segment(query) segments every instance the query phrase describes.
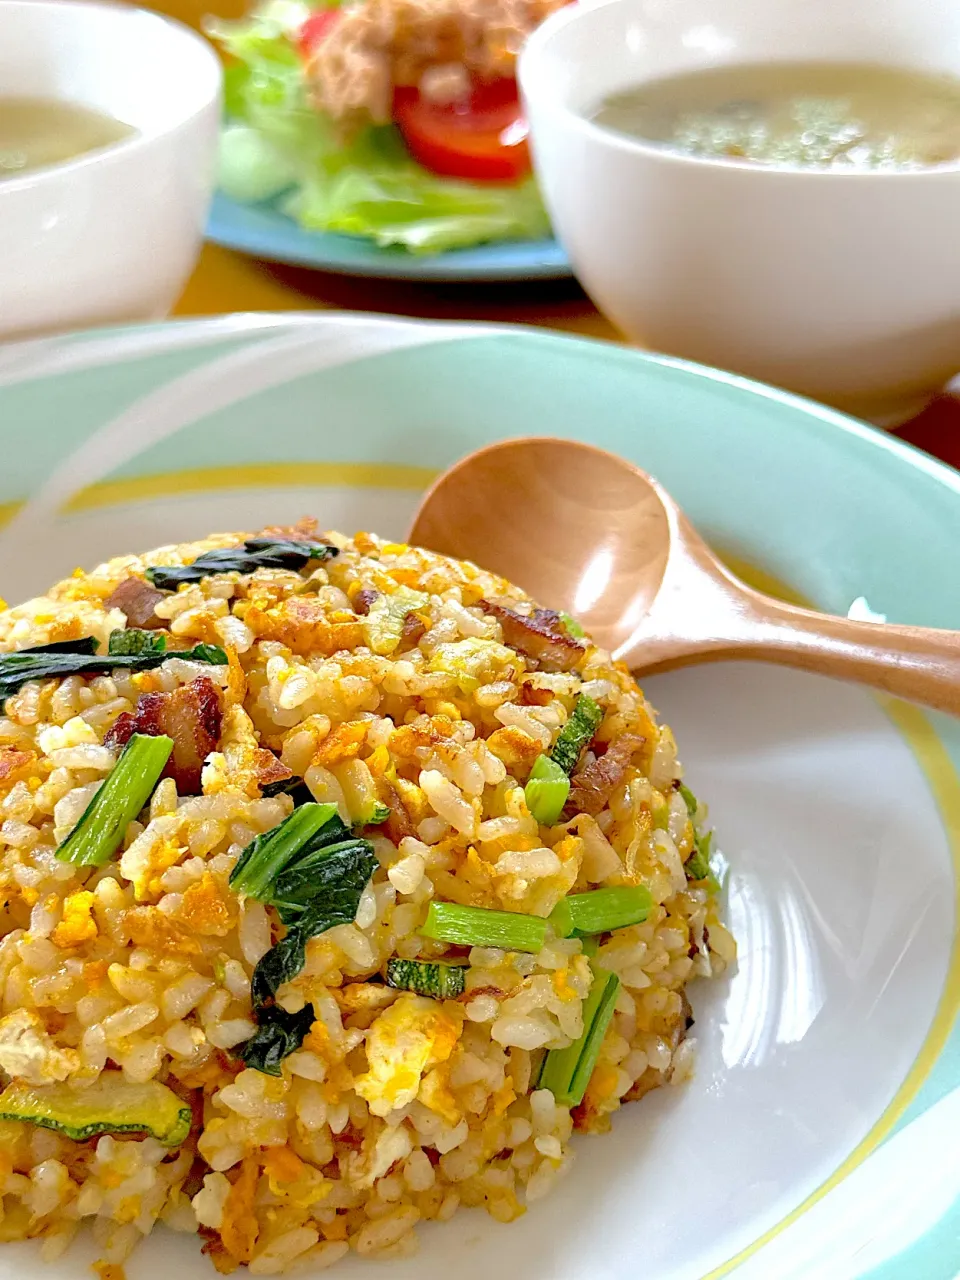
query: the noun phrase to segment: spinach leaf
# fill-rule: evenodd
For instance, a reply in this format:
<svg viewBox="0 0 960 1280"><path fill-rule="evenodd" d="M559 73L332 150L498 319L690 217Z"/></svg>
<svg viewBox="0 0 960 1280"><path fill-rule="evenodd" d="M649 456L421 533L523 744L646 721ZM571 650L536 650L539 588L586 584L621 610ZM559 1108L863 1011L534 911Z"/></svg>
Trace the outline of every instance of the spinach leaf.
<svg viewBox="0 0 960 1280"><path fill-rule="evenodd" d="M242 853L230 878L232 887L275 908L288 933L259 960L251 980L251 1002L259 1030L235 1052L249 1067L279 1075L281 1061L301 1044L314 1019L311 1005L296 1015L289 1015L275 1004L278 988L295 978L304 966L308 940L335 926L354 921L360 898L378 862L370 842L352 835L332 805L309 803L299 806L283 823L254 839Z"/></svg>
<svg viewBox="0 0 960 1280"><path fill-rule="evenodd" d="M98 642L93 636L0 654L0 705L29 681L61 678L75 674L91 675L108 673L118 668L140 672L157 667L172 657L214 665L225 665L228 661L226 652L217 646L202 644L188 650L167 651L165 636L133 630L133 638L127 639L129 632L116 630L111 634L106 655L97 654Z"/></svg>
<svg viewBox="0 0 960 1280"><path fill-rule="evenodd" d="M95 655L99 646L96 637L85 637L80 639L55 642L18 651L22 653L46 654L69 653L81 655Z"/></svg>
<svg viewBox="0 0 960 1280"><path fill-rule="evenodd" d="M248 574L259 568L280 568L300 570L312 560L326 560L339 554L338 549L330 544L259 537L246 539L242 547L227 548L205 552L189 565L179 566L155 566L147 569L146 577L156 587L166 590L176 590L182 583L193 583L217 574L233 572Z"/></svg>
<svg viewBox="0 0 960 1280"><path fill-rule="evenodd" d="M376 866L376 858L370 843L360 838L354 838L314 849L277 877L272 901L285 925L308 930L308 936L315 936L338 924L351 923L355 916L360 897Z"/></svg>
<svg viewBox="0 0 960 1280"><path fill-rule="evenodd" d="M315 1017L312 1006L308 1003L302 1010L292 1014L275 1005L258 1013L258 1028L251 1037L235 1049L236 1056L248 1067L278 1078L282 1073L282 1063L285 1058L298 1049L309 1032Z"/></svg>
<svg viewBox="0 0 960 1280"><path fill-rule="evenodd" d="M284 983L292 980L303 969L307 938L300 930L291 929L284 938L268 950L255 967L251 983L251 1000L256 1013L272 1004L277 991Z"/></svg>
<svg viewBox="0 0 960 1280"><path fill-rule="evenodd" d="M302 777L294 775L289 778L263 785L260 792L264 798L270 798L282 794L290 794L293 799L295 809L312 800L312 796Z"/></svg>

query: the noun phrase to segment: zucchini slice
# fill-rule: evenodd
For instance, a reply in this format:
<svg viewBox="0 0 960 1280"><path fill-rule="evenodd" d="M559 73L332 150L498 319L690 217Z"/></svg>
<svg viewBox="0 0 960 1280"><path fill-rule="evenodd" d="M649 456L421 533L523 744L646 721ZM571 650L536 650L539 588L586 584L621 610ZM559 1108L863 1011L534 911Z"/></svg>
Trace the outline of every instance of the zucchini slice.
<svg viewBox="0 0 960 1280"><path fill-rule="evenodd" d="M64 1084L34 1086L15 1080L0 1095L0 1119L21 1122L54 1130L75 1141L82 1141L101 1134L138 1133L148 1134L167 1146L178 1146L187 1138L191 1125L191 1108L168 1087L156 1081L135 1083L124 1080L120 1072L107 1070L89 1087L80 1089Z"/></svg>
<svg viewBox="0 0 960 1280"><path fill-rule="evenodd" d="M387 962L386 977L388 985L395 988L408 990L435 999L454 999L463 993L465 985L465 966L393 958Z"/></svg>

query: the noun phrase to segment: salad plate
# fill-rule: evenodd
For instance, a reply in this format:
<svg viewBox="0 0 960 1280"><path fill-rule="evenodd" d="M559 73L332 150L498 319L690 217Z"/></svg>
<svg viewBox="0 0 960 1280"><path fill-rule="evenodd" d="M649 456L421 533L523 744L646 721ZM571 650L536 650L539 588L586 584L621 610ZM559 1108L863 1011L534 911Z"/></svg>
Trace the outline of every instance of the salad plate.
<svg viewBox="0 0 960 1280"><path fill-rule="evenodd" d="M389 0L387 7L310 5L294 0L258 0L239 21L209 20L204 28L225 55L224 123L221 129L218 190L206 232L214 242L261 258L343 274L415 281L488 282L565 278L573 274L564 251L555 239L534 177L515 73L516 49L559 0L499 0L477 13L457 0L434 6L417 0ZM459 30L470 53L463 64L438 61L452 30ZM437 85L451 79L453 97L436 98Z"/></svg>
<svg viewBox="0 0 960 1280"><path fill-rule="evenodd" d="M401 280L457 283L563 279L573 276L568 259L560 244L553 238L531 241L502 241L425 256L414 255L402 248L381 247L365 238L307 230L282 211L274 201L246 205L219 191L214 198L205 234L210 241L260 259L345 275Z"/></svg>
<svg viewBox="0 0 960 1280"><path fill-rule="evenodd" d="M669 1280L952 1280L959 1262L960 1156L948 1137L960 1124L960 951L956 914L960 837L960 724L817 677L751 664L715 664L643 680L645 692L676 732L689 785L708 800L725 871L725 913L740 950L734 971L692 992L695 1046L693 1079L621 1108L608 1135L575 1137L573 1166L556 1188L508 1226L467 1210L448 1223L422 1223L419 1256L378 1262L352 1255L330 1273L401 1280L482 1279L499 1270L538 1280L633 1280L639 1272ZM242 316L93 333L26 344L0 352L0 592L11 604L109 556L227 529L251 529L316 515L322 527L402 538L420 495L438 471L474 447L537 430L614 449L658 477L736 570L760 586L840 614L865 607L894 621L960 627L960 586L945 572L960 537L960 476L906 446L827 409L730 375L594 342L526 331L336 315L314 317ZM125 1264L129 1280L161 1280L174 1268L188 1280L213 1274L192 1233L161 1228ZM35 1242L0 1246L0 1280L80 1280L94 1249L82 1238L52 1263L41 1263Z"/></svg>

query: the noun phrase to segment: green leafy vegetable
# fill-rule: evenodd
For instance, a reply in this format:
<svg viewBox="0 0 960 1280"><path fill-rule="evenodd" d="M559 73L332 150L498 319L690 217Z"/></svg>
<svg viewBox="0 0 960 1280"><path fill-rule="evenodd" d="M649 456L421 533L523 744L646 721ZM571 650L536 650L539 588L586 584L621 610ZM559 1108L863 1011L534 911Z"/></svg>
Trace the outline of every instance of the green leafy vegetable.
<svg viewBox="0 0 960 1280"><path fill-rule="evenodd" d="M430 905L426 921L420 932L425 937L464 946L480 946L532 953L542 950L546 936L546 921L541 917L433 901Z"/></svg>
<svg viewBox="0 0 960 1280"><path fill-rule="evenodd" d="M591 964L594 976L590 991L583 1005L584 1030L580 1038L565 1049L551 1050L545 1056L537 1087L551 1090L558 1105L576 1106L581 1103L598 1058L602 1043L613 1014L621 982L617 975Z"/></svg>
<svg viewBox="0 0 960 1280"><path fill-rule="evenodd" d="M281 199L280 208L309 229L347 234L369 239L381 246L398 246L416 254L430 254L493 240L538 239L550 234L547 216L534 179L515 185L473 183L433 175L414 161L394 126L368 128L346 143L328 119L309 105L302 63L293 43L304 13L273 3L262 4L241 22L211 22L206 29L236 61L227 71L226 108L231 121L222 137L219 180L221 189L235 200Z"/></svg>
<svg viewBox="0 0 960 1280"><path fill-rule="evenodd" d="M109 673L116 669L143 671L155 668L172 657L215 665L225 665L228 661L225 651L217 646L202 644L188 650L167 650L165 636L132 629L127 631L115 630L109 637L107 655L98 655L98 641L91 637L28 648L0 655L0 705L26 683L77 674L90 675Z"/></svg>
<svg viewBox="0 0 960 1280"><path fill-rule="evenodd" d="M337 814L336 804L304 804L292 812L282 823L251 841L243 851L230 876L230 884L236 891L245 893L260 901L269 902L276 877L290 862Z"/></svg>
<svg viewBox="0 0 960 1280"><path fill-rule="evenodd" d="M558 934L563 937L595 935L642 922L647 918L652 907L652 900L649 890L643 886L619 886L599 889L568 896L560 901L551 913L549 920Z"/></svg>
<svg viewBox="0 0 960 1280"><path fill-rule="evenodd" d="M272 1076L281 1076L284 1059L300 1047L316 1018L311 1003L292 1015L275 1004L257 1011L257 1029L249 1039L237 1047L236 1053L246 1066Z"/></svg>
<svg viewBox="0 0 960 1280"><path fill-rule="evenodd" d="M694 850L685 863L685 871L689 880L699 881L712 878L710 863L710 854L713 835L713 831L702 833L698 828L696 819L699 803L694 794L684 784L680 783L678 789L686 805L694 830Z"/></svg>
<svg viewBox="0 0 960 1280"><path fill-rule="evenodd" d="M711 875L710 860L710 849L713 833L709 832L704 834L697 833L695 837L695 847L694 851L685 863L685 869L688 879L697 881L706 879Z"/></svg>
<svg viewBox="0 0 960 1280"><path fill-rule="evenodd" d="M354 919L361 894L377 863L370 842L355 836L336 818L336 823L346 838L335 840L330 835L324 838L330 842L312 844L309 850L302 851L295 862L278 876L271 900L284 924L302 928L310 938L338 924L351 923Z"/></svg>
<svg viewBox="0 0 960 1280"><path fill-rule="evenodd" d="M268 1074L280 1075L282 1060L300 1046L314 1019L312 1005L292 1015L275 1004L276 993L283 984L294 979L304 966L307 941L337 925L354 921L361 896L377 864L371 843L354 836L338 816L335 804L301 804L282 824L253 840L243 852L229 880L235 889L275 908L288 933L259 960L251 980L251 997L258 1031L235 1051L247 1065Z"/></svg>
<svg viewBox="0 0 960 1280"><path fill-rule="evenodd" d="M75 827L56 853L58 860L82 866L101 866L109 860L121 845L128 825L140 812L150 797L173 749L173 741L170 737L133 734L114 768L89 804Z"/></svg>
<svg viewBox="0 0 960 1280"><path fill-rule="evenodd" d="M392 959L387 962L386 978L388 985L438 999L456 999L465 989L465 970L463 966L398 959Z"/></svg>
<svg viewBox="0 0 960 1280"><path fill-rule="evenodd" d="M108 640L108 656L145 656L162 654L167 658L166 637L155 631L129 628L124 630L116 630L111 633Z"/></svg>
<svg viewBox="0 0 960 1280"><path fill-rule="evenodd" d="M242 547L215 550L204 553L188 566L154 566L146 570L146 576L153 585L164 590L176 590L180 584L198 582L207 577L228 572L250 573L259 568L280 568L300 570L312 560L325 560L338 555L338 549L330 544L259 537L246 539Z"/></svg>
<svg viewBox="0 0 960 1280"><path fill-rule="evenodd" d="M586 634L580 623L568 613L564 611L560 611L559 616L569 634L576 639L583 639Z"/></svg>
<svg viewBox="0 0 960 1280"><path fill-rule="evenodd" d="M534 764L524 790L525 801L532 816L542 825L551 826L559 820L570 790L569 778L560 765L546 755L541 754Z"/></svg>
<svg viewBox="0 0 960 1280"><path fill-rule="evenodd" d="M552 760L568 775L573 772L584 749L592 740L603 718L603 709L589 696L582 694L578 697L573 712L560 734L551 752Z"/></svg>
<svg viewBox="0 0 960 1280"><path fill-rule="evenodd" d="M263 784L261 790L262 797L272 797L282 794L288 794L292 796L295 808L312 801L312 794L301 776L294 775L289 778L270 783Z"/></svg>

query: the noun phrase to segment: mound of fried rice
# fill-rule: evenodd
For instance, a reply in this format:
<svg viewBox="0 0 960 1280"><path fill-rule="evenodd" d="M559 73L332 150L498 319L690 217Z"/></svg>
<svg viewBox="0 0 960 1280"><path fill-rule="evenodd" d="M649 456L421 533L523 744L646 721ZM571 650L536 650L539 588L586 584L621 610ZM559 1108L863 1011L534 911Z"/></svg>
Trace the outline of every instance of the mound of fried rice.
<svg viewBox="0 0 960 1280"><path fill-rule="evenodd" d="M7 699L0 725L0 996L0 1065L4 1080L86 1087L106 1070L126 1082L162 1081L191 1105L190 1137L172 1152L152 1136L107 1134L81 1142L23 1122L0 1122L1 1240L39 1238L44 1258L55 1259L87 1222L110 1280L156 1222L199 1235L217 1270L273 1274L298 1266L320 1271L349 1253L403 1258L417 1249L416 1224L480 1205L501 1223L515 1219L565 1172L573 1132L602 1133L621 1104L691 1074L689 980L720 974L736 953L709 887L684 874L694 843L674 740L626 670L588 640L574 641L516 587L471 565L365 534L329 535L340 555L317 568L221 574L161 595L142 583L148 565L189 563L209 549L238 546L246 535L228 533L79 571L39 599L0 611L0 652L147 625L166 633L171 648L217 643L229 654L228 666L202 666L174 657L153 671L31 682ZM262 790L290 773L303 778L315 800L336 803L345 822L360 823L374 800L390 807L389 820L364 830L380 863L351 922L310 941L305 969L277 997L291 1013L313 1005L313 1029L276 1078L245 1067L232 1052L254 1032L249 990L253 968L282 931L271 909L233 893L227 881L243 847L291 813L292 796ZM595 960L623 983L584 1101L571 1110L535 1084L542 1054L578 1038L591 974L580 940L552 938L537 955L451 947L419 936L431 899L545 916L568 893L631 883L647 885L655 903L647 922L604 935ZM109 730L147 694L170 694L212 680L219 706L196 773L164 777L107 866L77 869L54 856L118 757ZM526 807L523 787L535 759L554 743L581 692L602 705L604 721L572 780L571 802L557 826L541 828ZM392 989L381 979L388 957L468 960L464 995L444 1002ZM316 536L313 520L273 533L290 539Z"/></svg>

